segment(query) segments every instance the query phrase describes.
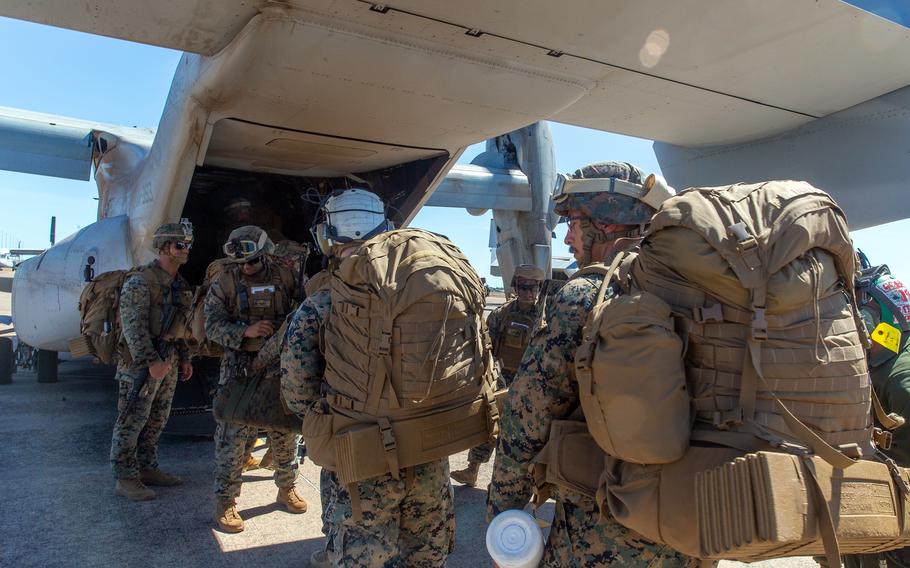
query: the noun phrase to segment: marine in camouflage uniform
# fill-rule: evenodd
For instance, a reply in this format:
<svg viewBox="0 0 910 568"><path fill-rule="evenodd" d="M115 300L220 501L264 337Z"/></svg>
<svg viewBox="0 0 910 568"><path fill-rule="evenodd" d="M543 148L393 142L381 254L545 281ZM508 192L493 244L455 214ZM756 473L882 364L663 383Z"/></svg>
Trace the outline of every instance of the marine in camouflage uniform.
<svg viewBox="0 0 910 568"><path fill-rule="evenodd" d="M224 347L219 384L220 389L229 381L250 369L264 339L275 331L275 323L285 316L278 298L285 294L284 309L288 309L295 292L291 276L281 277L279 265L270 263L267 254L273 246L261 228L246 226L233 230L225 247L234 246L238 247L230 257L236 268L229 268L213 281L206 297L204 307L206 337ZM257 427L231 422L217 421L215 437L215 478L214 489L216 500L214 520L226 532L241 532L245 524L236 509L236 501L241 491L241 477L248 453L259 432ZM295 433L271 431L268 435L275 466L274 480L279 489L276 500L292 513L306 512L307 504L295 490L297 446L298 437ZM258 303L263 302L263 319L251 317ZM241 289L254 291L245 299L249 306L242 307ZM257 287L262 289L269 297L259 300L255 291ZM277 345L276 340L264 344ZM273 319L264 319L269 314Z"/></svg>
<svg viewBox="0 0 910 568"><path fill-rule="evenodd" d="M162 472L158 467L157 444L169 415L178 376L178 368L182 369L184 381L192 375L187 348L182 340L166 338L183 336L176 328L187 319L192 290L176 270L187 261L192 239L192 226L186 221L182 223L163 224L155 230L152 246L160 254L158 259L130 274L126 279L121 290L119 311L124 343L129 352L128 357L120 357L116 374L119 385L118 414L113 431L110 455L113 472L116 479L115 493L136 501L155 499L156 494L145 485L172 486L182 483L181 478ZM162 330L159 337L154 336L153 328L162 326L165 311L177 309L171 330ZM134 384L145 379L145 384L131 405L129 399ZM152 306L152 298L159 298L160 305ZM149 321L157 315L162 321Z"/></svg>
<svg viewBox="0 0 910 568"><path fill-rule="evenodd" d="M443 566L454 545L454 496L449 480L448 460L444 459L400 471L398 480L387 474L354 484L361 513L359 520L354 514L349 488L340 485L333 473L324 474L320 479L323 502L323 529L330 541L323 557L318 553L312 558L337 567ZM327 274L321 273L310 281L323 288L309 295L295 313L289 324L281 356L282 392L288 406L304 420L313 413L328 414L330 410L321 392L325 361L319 346L319 330L331 306L331 298L325 282ZM317 232L316 238L323 253L336 260L353 251L358 238L352 236L372 233L377 220L385 224L384 214L378 219L371 219L355 210L350 218L346 217L345 192L337 200L329 199L323 207L326 221L330 220L335 224L328 233ZM339 242L327 236L344 237L349 232L352 237Z"/></svg>
<svg viewBox="0 0 910 568"><path fill-rule="evenodd" d="M582 330L603 278L601 274L588 274L571 279L546 307L543 326L532 338L504 404L493 475L488 495L487 520L508 509L522 509L529 501L534 490L528 467L548 442L551 421L569 418L580 406L578 385L573 373L575 353L581 341ZM602 517L594 499L564 487L551 487L555 503L555 514L541 565L566 568L616 565L650 567L698 566L698 561L684 556L666 546L652 542L621 525L608 515ZM654 209L629 197L606 193L589 193L557 202L557 213L570 217L570 228L566 241L581 266L608 259L624 248L637 243L636 225L646 223ZM577 170L575 177L614 177L640 184L643 177L639 169L626 163L608 162Z"/></svg>
<svg viewBox="0 0 910 568"><path fill-rule="evenodd" d="M516 267L512 280L511 287L516 296L491 312L487 318L487 323L499 369L498 388L507 389L512 383L523 353L529 342L532 334L540 322L543 302L539 302L541 286L545 278L543 271L534 265L527 264ZM470 449L468 457L468 464L465 469L452 472L451 478L472 488L476 485L480 464L488 462L495 447L493 442L488 442Z"/></svg>
<svg viewBox="0 0 910 568"><path fill-rule="evenodd" d="M311 411L324 413L320 389L325 365L325 361L319 347L319 330L331 306L330 295L327 287L329 275L328 270L323 270L310 280L307 287L307 296L290 320L281 353L281 384L282 396L289 409L302 419ZM311 566L327 566L331 563L337 524L333 507L336 498L338 485L334 473L324 468L320 473L320 497L322 509L322 531L326 538L325 549L317 552L311 560Z"/></svg>

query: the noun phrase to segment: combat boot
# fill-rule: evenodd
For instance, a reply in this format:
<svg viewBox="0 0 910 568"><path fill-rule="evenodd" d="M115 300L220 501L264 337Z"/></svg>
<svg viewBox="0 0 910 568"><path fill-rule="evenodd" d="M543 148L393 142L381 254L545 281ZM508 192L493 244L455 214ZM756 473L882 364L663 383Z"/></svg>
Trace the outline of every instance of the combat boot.
<svg viewBox="0 0 910 568"><path fill-rule="evenodd" d="M146 485L167 487L176 486L183 484L182 478L164 472L156 468L154 469L140 471L140 480Z"/></svg>
<svg viewBox="0 0 910 568"><path fill-rule="evenodd" d="M275 468L271 446L266 451L266 452L260 460L259 467L265 469L274 470Z"/></svg>
<svg viewBox="0 0 910 568"><path fill-rule="evenodd" d="M456 471L450 474L451 478L467 486L472 487L476 486L479 470L480 463L468 461L468 467L462 470Z"/></svg>
<svg viewBox="0 0 910 568"><path fill-rule="evenodd" d="M329 560L327 551L325 549L321 549L316 551L311 554L309 564L309 568L328 568L331 566L331 562Z"/></svg>
<svg viewBox="0 0 910 568"><path fill-rule="evenodd" d="M243 531L245 527L243 519L240 516L236 509L236 503L234 499L225 501L217 500L213 517L215 521L224 532L233 533L238 533Z"/></svg>
<svg viewBox="0 0 910 568"><path fill-rule="evenodd" d="M292 486L288 488L279 488L278 493L276 498L276 502L284 505L286 509L289 513L300 514L306 512L307 508L307 503L296 491L295 487Z"/></svg>
<svg viewBox="0 0 910 568"><path fill-rule="evenodd" d="M242 471L244 472L258 469L260 466L260 460L256 458L251 454L247 454L247 459L243 467Z"/></svg>
<svg viewBox="0 0 910 568"><path fill-rule="evenodd" d="M156 495L153 490L145 486L139 478L126 478L124 479L118 479L115 486L115 494L121 496L125 497L132 501L146 501L155 499Z"/></svg>

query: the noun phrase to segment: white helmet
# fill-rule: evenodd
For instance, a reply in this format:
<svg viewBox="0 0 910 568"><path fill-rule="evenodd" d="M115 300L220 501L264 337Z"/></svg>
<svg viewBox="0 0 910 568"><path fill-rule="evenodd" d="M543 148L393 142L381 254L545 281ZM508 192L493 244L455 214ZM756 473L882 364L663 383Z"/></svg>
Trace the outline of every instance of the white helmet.
<svg viewBox="0 0 910 568"><path fill-rule="evenodd" d="M333 246L366 240L384 231L390 230L394 227L387 219L383 202L377 195L367 190L355 188L333 193L321 207L311 231L315 240L323 254L329 255Z"/></svg>

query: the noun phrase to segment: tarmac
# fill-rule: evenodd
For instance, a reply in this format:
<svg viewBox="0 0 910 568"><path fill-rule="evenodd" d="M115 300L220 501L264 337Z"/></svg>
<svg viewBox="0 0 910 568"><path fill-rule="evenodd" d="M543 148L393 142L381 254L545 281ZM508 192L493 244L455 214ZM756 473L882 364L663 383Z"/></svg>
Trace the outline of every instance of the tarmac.
<svg viewBox="0 0 910 568"><path fill-rule="evenodd" d="M12 384L0 386L0 477L5 485L0 497L0 566L9 567L188 567L203 566L224 567L307 566L309 555L323 545L319 513L318 468L307 459L300 465L298 487L309 504L309 512L292 516L274 503L276 491L269 470L246 472L238 509L246 521L246 530L239 534L225 534L216 529L212 520L212 440L165 434L160 442L159 455L162 468L187 480L181 487L159 489L157 500L137 504L115 496L108 457L111 429L115 418L116 394L111 368L82 361L61 361L58 383L39 384L33 372L17 371ZM455 485L457 535L455 549L447 564L452 567L491 566L485 550L484 490ZM755 564L755 566L797 568L816 566L810 559L796 558ZM491 464L482 467L478 487L485 487L490 480ZM450 458L452 469L464 467L466 452ZM553 515L551 505L541 509L541 516ZM721 567L730 568L739 564L725 561Z"/></svg>

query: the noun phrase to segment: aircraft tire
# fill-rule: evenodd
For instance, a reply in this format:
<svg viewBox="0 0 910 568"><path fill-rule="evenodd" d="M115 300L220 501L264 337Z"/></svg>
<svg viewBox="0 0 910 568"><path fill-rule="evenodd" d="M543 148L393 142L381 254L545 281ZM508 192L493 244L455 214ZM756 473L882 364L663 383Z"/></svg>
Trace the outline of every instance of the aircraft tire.
<svg viewBox="0 0 910 568"><path fill-rule="evenodd" d="M12 375L15 363L12 340L7 337L0 337L0 384L8 384L12 382Z"/></svg>

